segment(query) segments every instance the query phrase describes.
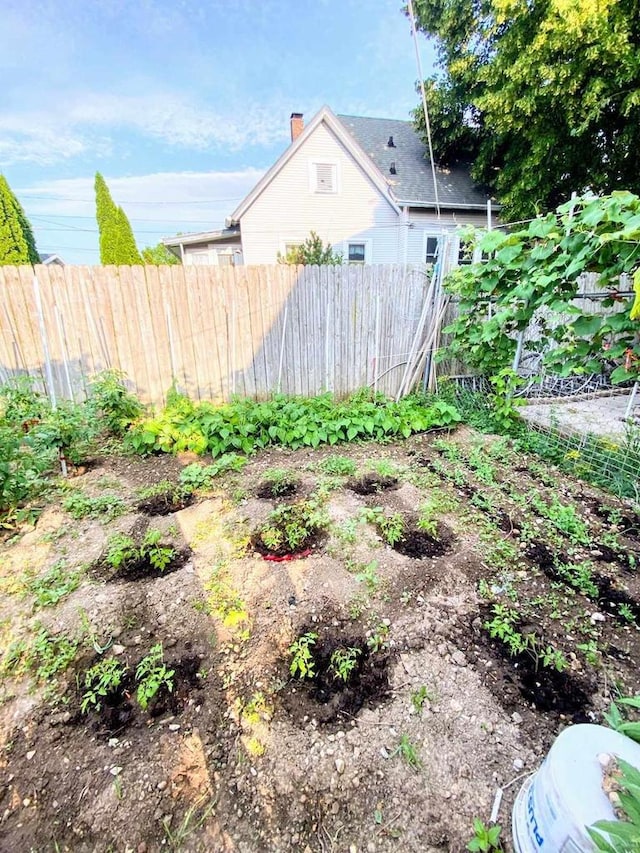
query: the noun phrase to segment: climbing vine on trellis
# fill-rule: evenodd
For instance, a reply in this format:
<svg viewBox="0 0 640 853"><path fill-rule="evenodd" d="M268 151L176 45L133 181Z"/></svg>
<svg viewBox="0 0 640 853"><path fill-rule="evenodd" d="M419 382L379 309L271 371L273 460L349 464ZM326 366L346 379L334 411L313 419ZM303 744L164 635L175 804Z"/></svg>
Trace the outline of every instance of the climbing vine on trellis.
<svg viewBox="0 0 640 853"><path fill-rule="evenodd" d="M453 335L447 351L488 375L495 375L512 364L516 350L518 333L526 329L538 309L546 309L543 317L535 316L542 338L535 347L546 351L544 362L548 370L566 376L575 373L598 373L612 369L611 382L618 383L640 376L640 346L638 321L631 318L632 299L620 295L620 275L640 268L640 197L628 192L616 192L604 197L585 196L559 206L556 211L535 219L517 231L465 229L462 236L482 252L483 262L458 268L446 278L445 288L459 298L459 312L455 321L444 331ZM601 305L620 308L607 315L585 313L571 301L578 295L580 275L588 272L597 273L600 288L608 294ZM548 318L554 314L570 315L570 321L556 325Z"/></svg>

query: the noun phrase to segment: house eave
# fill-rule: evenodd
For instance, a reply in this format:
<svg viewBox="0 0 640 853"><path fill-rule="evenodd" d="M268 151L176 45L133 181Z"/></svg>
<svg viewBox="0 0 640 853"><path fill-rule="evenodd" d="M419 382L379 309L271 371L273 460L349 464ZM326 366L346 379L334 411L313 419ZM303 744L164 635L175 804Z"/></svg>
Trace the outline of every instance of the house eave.
<svg viewBox="0 0 640 853"><path fill-rule="evenodd" d="M485 212L487 208L487 204L471 203L445 203L439 202L439 209L450 210L475 210ZM400 207L415 208L423 208L436 210L436 201L408 200L403 199L396 202ZM492 201L491 204L494 210L499 209L499 205Z"/></svg>

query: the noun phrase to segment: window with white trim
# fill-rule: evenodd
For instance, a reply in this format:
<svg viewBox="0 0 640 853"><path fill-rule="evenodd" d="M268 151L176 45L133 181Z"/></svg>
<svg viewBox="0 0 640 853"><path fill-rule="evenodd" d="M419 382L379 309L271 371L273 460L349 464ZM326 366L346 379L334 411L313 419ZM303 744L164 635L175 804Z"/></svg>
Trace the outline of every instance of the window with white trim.
<svg viewBox="0 0 640 853"><path fill-rule="evenodd" d="M338 192L338 168L336 162L319 161L310 163L310 175L311 191L320 194L334 194Z"/></svg>
<svg viewBox="0 0 640 853"><path fill-rule="evenodd" d="M348 243L348 250L347 259L349 264L364 264L366 257L366 243Z"/></svg>
<svg viewBox="0 0 640 853"><path fill-rule="evenodd" d="M210 252L208 250L204 251L199 251L186 253L190 263L194 265L212 265L212 260Z"/></svg>
<svg viewBox="0 0 640 853"><path fill-rule="evenodd" d="M440 246L439 247L440 240L438 236L430 235L425 235L425 263L429 265L434 265L439 256Z"/></svg>

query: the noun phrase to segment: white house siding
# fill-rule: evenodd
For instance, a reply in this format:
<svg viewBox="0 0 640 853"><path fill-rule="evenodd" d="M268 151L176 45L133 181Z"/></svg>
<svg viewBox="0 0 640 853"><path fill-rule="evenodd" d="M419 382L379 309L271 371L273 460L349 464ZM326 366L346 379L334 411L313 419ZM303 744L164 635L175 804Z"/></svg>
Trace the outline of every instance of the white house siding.
<svg viewBox="0 0 640 853"><path fill-rule="evenodd" d="M341 143L325 124L321 123L272 180L241 219L242 246L245 264L271 264L276 262L278 251L283 252L286 244L303 242L314 229L325 242L330 242L334 248L346 254L348 242L364 242L367 246L366 263L386 264L402 261L401 249L402 243L400 220L397 213L364 173ZM310 183L310 164L314 161L337 163L338 192L334 193L313 193Z"/></svg>
<svg viewBox="0 0 640 853"><path fill-rule="evenodd" d="M408 218L410 223L407 253L407 262L411 264L417 264L425 262L425 234L436 236L443 233L453 233L460 227L464 225L473 225L477 227L486 227L487 223L486 212L458 212L454 213L443 211L439 221L434 211L415 209L410 209ZM451 264L457 264L458 242L455 237L451 244Z"/></svg>
<svg viewBox="0 0 640 853"><path fill-rule="evenodd" d="M183 246L183 262L186 266L195 264L220 266L232 263L235 265L242 264L242 247L240 241L233 243L223 243L219 242L215 243L193 244Z"/></svg>

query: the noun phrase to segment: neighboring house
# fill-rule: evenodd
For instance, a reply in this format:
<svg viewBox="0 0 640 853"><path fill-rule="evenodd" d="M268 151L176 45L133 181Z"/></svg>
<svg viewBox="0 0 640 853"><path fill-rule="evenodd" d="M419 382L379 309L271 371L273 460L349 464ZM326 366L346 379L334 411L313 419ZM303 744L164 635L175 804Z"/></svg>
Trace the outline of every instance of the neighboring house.
<svg viewBox="0 0 640 853"><path fill-rule="evenodd" d="M425 147L409 121L336 115L325 105L305 128L301 113L291 115L291 144L226 221L226 233L235 233L245 264L272 264L290 248L303 242L312 230L341 253L346 263L434 263L443 234L465 224L491 225L491 201L473 183L466 169L436 167L438 206L430 161L425 156ZM201 247L206 234L178 237L162 241L174 251L179 244L186 264L193 245ZM450 240L448 264L469 260L457 238ZM212 241L209 252L217 251Z"/></svg>
<svg viewBox="0 0 640 853"><path fill-rule="evenodd" d="M57 265L64 266L65 264L64 260L56 253L39 253L40 262L44 265Z"/></svg>
<svg viewBox="0 0 640 853"><path fill-rule="evenodd" d="M212 265L220 266L239 265L243 264L240 230L238 226L219 230L179 235L173 238L167 238L161 241L166 246L185 264Z"/></svg>

